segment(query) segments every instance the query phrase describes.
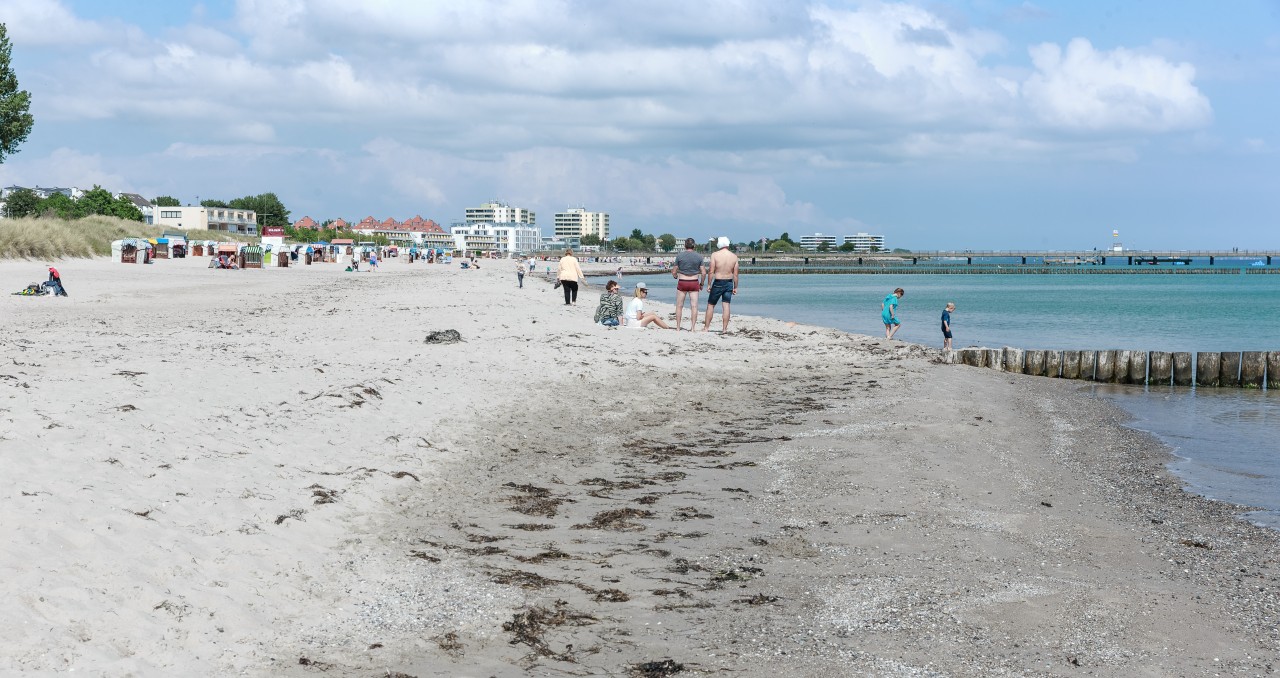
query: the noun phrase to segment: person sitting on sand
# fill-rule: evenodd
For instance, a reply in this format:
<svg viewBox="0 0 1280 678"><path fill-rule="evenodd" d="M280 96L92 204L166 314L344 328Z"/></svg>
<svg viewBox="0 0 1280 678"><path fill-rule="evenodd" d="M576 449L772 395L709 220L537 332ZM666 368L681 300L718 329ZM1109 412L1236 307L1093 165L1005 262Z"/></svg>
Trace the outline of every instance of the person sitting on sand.
<svg viewBox="0 0 1280 678"><path fill-rule="evenodd" d="M619 286L616 281L611 280L606 283L605 292L601 294L599 303L594 316L594 322L610 327L616 327L624 322L623 303L618 290Z"/></svg>
<svg viewBox="0 0 1280 678"><path fill-rule="evenodd" d="M656 312L644 310L644 303L648 293L647 285L640 281L635 288L634 297L628 304L626 314L626 323L628 327L640 329L652 324L664 329L673 329L666 322L659 317Z"/></svg>

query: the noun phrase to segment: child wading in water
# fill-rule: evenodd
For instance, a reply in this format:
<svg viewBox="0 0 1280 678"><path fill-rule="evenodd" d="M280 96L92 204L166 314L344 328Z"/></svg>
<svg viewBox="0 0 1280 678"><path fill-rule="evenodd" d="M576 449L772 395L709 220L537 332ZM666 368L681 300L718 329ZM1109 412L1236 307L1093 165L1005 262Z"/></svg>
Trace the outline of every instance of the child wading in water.
<svg viewBox="0 0 1280 678"><path fill-rule="evenodd" d="M951 314L956 308L954 303L948 302L943 311L941 317L941 327L944 339L943 344L943 350L950 350L952 346Z"/></svg>

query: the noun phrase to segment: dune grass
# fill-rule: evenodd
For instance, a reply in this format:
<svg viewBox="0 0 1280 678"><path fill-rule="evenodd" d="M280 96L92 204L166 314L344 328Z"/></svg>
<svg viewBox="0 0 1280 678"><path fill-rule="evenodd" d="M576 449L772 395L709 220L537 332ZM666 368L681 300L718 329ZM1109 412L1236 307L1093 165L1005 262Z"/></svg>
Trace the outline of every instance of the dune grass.
<svg viewBox="0 0 1280 678"><path fill-rule="evenodd" d="M67 258L88 258L111 255L111 242L124 238L154 238L171 229L99 215L73 220L50 218L24 218L0 220L0 259L36 259L49 260ZM196 230L180 231L187 234L188 240L237 241L258 241L256 237L239 236L219 231Z"/></svg>

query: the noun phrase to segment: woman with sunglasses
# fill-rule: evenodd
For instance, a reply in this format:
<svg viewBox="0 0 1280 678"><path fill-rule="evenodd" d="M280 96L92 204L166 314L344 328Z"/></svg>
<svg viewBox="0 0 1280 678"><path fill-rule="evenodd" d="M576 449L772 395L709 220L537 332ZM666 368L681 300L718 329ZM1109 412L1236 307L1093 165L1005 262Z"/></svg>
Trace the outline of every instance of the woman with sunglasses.
<svg viewBox="0 0 1280 678"><path fill-rule="evenodd" d="M648 290L646 284L642 282L636 285L633 299L628 303L626 315L626 323L628 327L640 329L652 324L664 329L673 329L666 322L659 317L656 312L644 310L644 302L647 298Z"/></svg>

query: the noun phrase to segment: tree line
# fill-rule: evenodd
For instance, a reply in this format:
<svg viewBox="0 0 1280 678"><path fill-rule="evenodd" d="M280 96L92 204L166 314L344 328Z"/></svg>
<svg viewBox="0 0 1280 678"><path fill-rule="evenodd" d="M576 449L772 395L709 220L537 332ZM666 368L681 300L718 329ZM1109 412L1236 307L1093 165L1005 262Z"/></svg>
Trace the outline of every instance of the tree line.
<svg viewBox="0 0 1280 678"><path fill-rule="evenodd" d="M19 188L11 192L6 200L5 208L6 216L13 218L30 217L53 217L71 220L93 215L106 215L132 221L142 222L144 218L143 214L133 202L123 196L116 198L108 191L95 184L93 189L85 192L79 199L74 199L63 193L55 193L43 199L32 190L27 188Z"/></svg>
<svg viewBox="0 0 1280 678"><path fill-rule="evenodd" d="M600 246L617 252L652 252L657 251L672 252L681 242L673 234L665 233L658 236L644 233L639 229L632 229L630 236L621 236L607 241L594 234L580 237L580 243L585 246ZM784 253L804 251L802 247L790 238L789 232L783 232L778 238L757 240L735 243L733 249L745 251L762 251ZM833 248L827 241L818 244L817 252L833 251L848 252L855 252L855 245L849 241ZM705 243L699 244L696 249L707 252L715 251L718 238L711 238ZM871 251L879 251L874 246Z"/></svg>

